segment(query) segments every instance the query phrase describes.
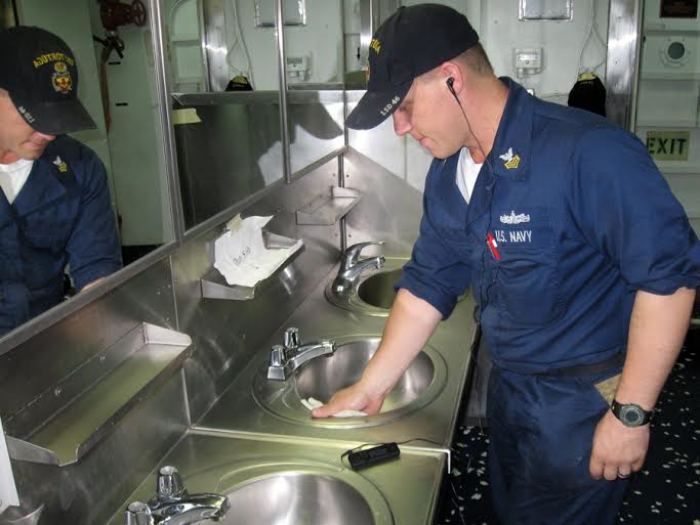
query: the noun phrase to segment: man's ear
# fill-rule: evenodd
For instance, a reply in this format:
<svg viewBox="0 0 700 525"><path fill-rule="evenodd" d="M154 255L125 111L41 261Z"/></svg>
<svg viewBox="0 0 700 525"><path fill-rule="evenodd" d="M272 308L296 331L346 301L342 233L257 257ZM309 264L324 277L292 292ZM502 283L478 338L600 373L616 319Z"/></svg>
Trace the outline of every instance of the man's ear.
<svg viewBox="0 0 700 525"><path fill-rule="evenodd" d="M462 90L463 84L462 72L458 66L453 62L448 61L442 64L439 69L439 73L441 81L446 84L454 96ZM447 85L448 79L451 79L448 84Z"/></svg>

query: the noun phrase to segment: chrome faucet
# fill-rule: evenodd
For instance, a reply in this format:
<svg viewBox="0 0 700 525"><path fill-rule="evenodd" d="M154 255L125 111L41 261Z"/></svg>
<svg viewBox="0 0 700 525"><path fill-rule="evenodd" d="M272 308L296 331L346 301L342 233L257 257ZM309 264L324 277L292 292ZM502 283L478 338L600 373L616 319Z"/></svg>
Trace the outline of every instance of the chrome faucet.
<svg viewBox="0 0 700 525"><path fill-rule="evenodd" d="M285 331L283 339L283 345L274 345L271 350L269 364L267 374L267 378L271 380L282 381L286 380L290 374L307 362L319 356L330 355L335 352L335 345L332 341L324 340L319 342L302 345L300 341L299 332L298 328L290 327Z"/></svg>
<svg viewBox="0 0 700 525"><path fill-rule="evenodd" d="M189 494L185 488L180 475L176 468L171 466L164 466L159 471L157 482L157 495L148 504L137 501L130 503L125 513L125 525L191 525L207 520L219 521L225 515L229 508L228 499L222 495L210 493Z"/></svg>
<svg viewBox="0 0 700 525"><path fill-rule="evenodd" d="M379 269L383 267L385 260L383 256L374 257L358 260L363 249L369 246L377 245L381 246L385 243L381 242L365 242L352 245L345 250L342 257L338 274L332 284L332 291L338 294L344 294L351 290L360 274L366 269L372 267Z"/></svg>

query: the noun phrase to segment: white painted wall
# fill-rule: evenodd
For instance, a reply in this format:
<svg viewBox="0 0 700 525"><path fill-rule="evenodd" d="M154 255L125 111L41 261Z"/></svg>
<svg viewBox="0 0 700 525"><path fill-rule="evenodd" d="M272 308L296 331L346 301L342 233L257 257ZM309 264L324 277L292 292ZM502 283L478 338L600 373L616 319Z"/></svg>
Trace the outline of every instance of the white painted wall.
<svg viewBox="0 0 700 525"><path fill-rule="evenodd" d="M607 46L609 0L574 0L572 21L518 21L518 3L511 0L490 0L482 2L481 39L498 75L516 76L513 64L513 49L523 47L543 48L543 73L519 80L523 85L534 90L539 97L565 104L569 92L581 71L594 69L604 79ZM606 41L602 42L596 38L595 30ZM583 48L583 56L579 59Z"/></svg>
<svg viewBox="0 0 700 525"><path fill-rule="evenodd" d="M310 74L306 82L317 83L342 82L344 66L343 61L343 48L342 9L341 0L306 0L307 8L307 26L285 26L285 41L287 57L300 56L304 55L310 57ZM288 77L288 83L300 83L293 79Z"/></svg>
<svg viewBox="0 0 700 525"><path fill-rule="evenodd" d="M124 58L120 59L114 53L105 69L109 86L109 106L111 121L108 133L117 208L121 221L121 236L123 245L127 246L163 244L172 238L169 209L169 195L160 153L163 141L160 123L160 112L155 81L155 67L150 30L146 27L127 26L120 29L120 36L125 44Z"/></svg>
<svg viewBox="0 0 700 525"><path fill-rule="evenodd" d="M197 92L204 91L205 87L204 68L202 54L199 13L199 0L185 0L178 2L178 9L173 9L171 0L165 3L166 20L168 40L168 51L170 60L173 90L177 92Z"/></svg>

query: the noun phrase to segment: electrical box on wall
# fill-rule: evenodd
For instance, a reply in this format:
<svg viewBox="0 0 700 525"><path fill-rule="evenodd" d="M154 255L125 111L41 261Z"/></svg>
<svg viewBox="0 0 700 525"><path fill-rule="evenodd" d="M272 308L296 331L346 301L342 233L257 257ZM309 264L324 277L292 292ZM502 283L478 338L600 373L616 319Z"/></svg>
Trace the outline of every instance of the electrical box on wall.
<svg viewBox="0 0 700 525"><path fill-rule="evenodd" d="M534 47L530 48L516 48L513 50L514 62L514 68L516 72L516 77L521 78L540 73L543 68L543 48L539 47Z"/></svg>
<svg viewBox="0 0 700 525"><path fill-rule="evenodd" d="M284 0L284 7L283 9L285 26L305 26L307 21L306 6L306 0ZM255 0L255 19L256 27L275 27L275 14L276 4L274 0Z"/></svg>
<svg viewBox="0 0 700 525"><path fill-rule="evenodd" d="M573 15L573 0L519 0L519 20L571 20Z"/></svg>
<svg viewBox="0 0 700 525"><path fill-rule="evenodd" d="M700 80L700 35L670 31L655 31L646 33L644 43L644 51L642 61L642 78L691 79Z"/></svg>
<svg viewBox="0 0 700 525"><path fill-rule="evenodd" d="M292 82L297 81L304 81L308 79L310 75L310 59L309 55L298 55L294 56L286 56L286 68L288 80Z"/></svg>
<svg viewBox="0 0 700 525"><path fill-rule="evenodd" d="M698 14L698 0L660 0L660 5L659 16L662 18L686 18L684 19L692 18L690 19L697 18Z"/></svg>
<svg viewBox="0 0 700 525"><path fill-rule="evenodd" d="M645 32L657 30L658 31L685 31L696 32L700 24L700 15L699 0L648 0L645 2L644 17L644 26Z"/></svg>

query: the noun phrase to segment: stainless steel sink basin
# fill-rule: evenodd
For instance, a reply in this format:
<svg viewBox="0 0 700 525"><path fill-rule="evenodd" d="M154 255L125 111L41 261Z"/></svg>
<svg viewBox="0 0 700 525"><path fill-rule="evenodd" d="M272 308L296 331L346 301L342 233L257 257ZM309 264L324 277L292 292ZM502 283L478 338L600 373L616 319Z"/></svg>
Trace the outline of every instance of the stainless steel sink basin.
<svg viewBox="0 0 700 525"><path fill-rule="evenodd" d="M189 492L212 491L226 496L229 502L229 511L216 523L226 525L395 525L393 514L384 496L372 482L337 462L336 455L333 463L311 459L307 449L301 456L291 460L289 451L272 455L264 451L280 446L279 442L273 445L264 442L219 440L199 436L198 441L205 447L188 447L178 463L186 465L184 480ZM133 497L143 500L154 489L147 479ZM122 512L109 523L122 523ZM227 442L243 446L226 447ZM290 445L299 453L298 446ZM242 447L247 451L240 456ZM196 464L198 468L190 468Z"/></svg>
<svg viewBox="0 0 700 525"><path fill-rule="evenodd" d="M347 293L339 294L332 289L332 279L325 289L325 297L331 304L347 310L377 317L387 317L396 295L394 287L402 275L402 268L408 262L408 258L387 257L384 267L380 270L368 271L362 274L358 281ZM466 293L458 299L461 301L466 297Z"/></svg>
<svg viewBox="0 0 700 525"><path fill-rule="evenodd" d="M316 468L300 467L296 469L264 473L245 472L247 478L226 493L231 509L225 518L217 523L224 525L358 525L390 525L394 523L389 509L384 499L374 486L357 475L347 476L347 471L342 480L340 472L321 472Z"/></svg>
<svg viewBox="0 0 700 525"><path fill-rule="evenodd" d="M254 397L260 406L281 418L308 425L342 428L349 428L380 425L403 416L424 406L433 400L445 386L447 374L445 362L439 353L429 346L425 347L412 363L385 400L380 413L374 416L344 418L312 419L309 410L301 403L301 399L313 398L326 403L335 392L356 382L379 344L380 337L349 336L335 339L336 350L333 355L315 358L305 364L285 382L267 380L264 368L255 377L253 387Z"/></svg>
<svg viewBox="0 0 700 525"><path fill-rule="evenodd" d="M313 524L325 525L330 523L340 525L375 524L370 507L360 493L349 485L333 477L296 472L288 472L253 481L228 494L229 503L234 511L220 523L232 525L249 525L254 523L282 525Z"/></svg>
<svg viewBox="0 0 700 525"><path fill-rule="evenodd" d="M393 303L396 293L394 286L400 278L402 274L402 269L398 269L378 272L370 276L360 283L357 290L357 293L360 299L369 305L384 309L390 309Z"/></svg>

